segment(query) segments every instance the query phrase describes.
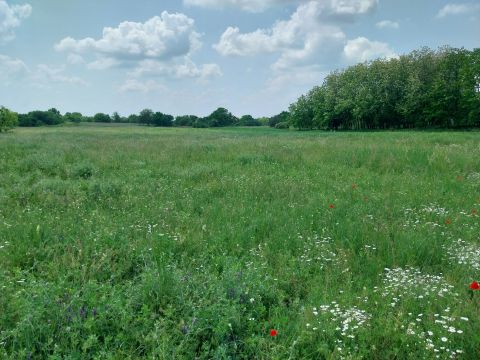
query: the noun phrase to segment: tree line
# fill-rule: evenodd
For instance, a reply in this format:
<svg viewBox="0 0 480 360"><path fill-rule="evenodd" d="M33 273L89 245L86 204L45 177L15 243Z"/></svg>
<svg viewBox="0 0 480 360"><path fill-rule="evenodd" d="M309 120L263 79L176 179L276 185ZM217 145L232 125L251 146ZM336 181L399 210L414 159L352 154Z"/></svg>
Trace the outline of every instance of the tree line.
<svg viewBox="0 0 480 360"><path fill-rule="evenodd" d="M442 47L435 51L426 47L396 58L390 59L380 59L355 65L329 74L321 86L317 86L290 105L289 123L299 129L351 130L372 129L425 128L456 128L480 126L480 49L469 50L446 47Z"/></svg>
<svg viewBox="0 0 480 360"><path fill-rule="evenodd" d="M31 127L49 125L58 125L66 122L77 123L85 122L108 123L130 123L150 126L167 127L174 127L172 126L201 128L214 127L239 126L263 126L269 124L271 118L255 118L250 115L245 115L239 118L235 116L225 108L219 108L206 117L200 117L193 115L188 115L174 116L160 112L155 112L150 109L144 109L138 114L132 114L128 116L121 116L117 111L111 115L104 113L98 113L93 116L85 116L78 112L68 112L62 115L57 109L53 108L46 111L34 111L24 114L18 114L18 126Z"/></svg>

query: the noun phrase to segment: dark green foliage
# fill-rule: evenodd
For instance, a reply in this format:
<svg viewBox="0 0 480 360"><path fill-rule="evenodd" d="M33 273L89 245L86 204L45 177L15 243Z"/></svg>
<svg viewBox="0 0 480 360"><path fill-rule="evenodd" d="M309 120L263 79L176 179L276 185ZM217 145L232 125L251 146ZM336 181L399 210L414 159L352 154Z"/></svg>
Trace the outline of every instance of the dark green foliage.
<svg viewBox="0 0 480 360"><path fill-rule="evenodd" d="M150 125L153 123L153 119L154 113L151 109L145 109L141 111L138 117L138 123L146 125Z"/></svg>
<svg viewBox="0 0 480 360"><path fill-rule="evenodd" d="M261 126L261 122L250 115L243 115L239 120L237 124L239 126Z"/></svg>
<svg viewBox="0 0 480 360"><path fill-rule="evenodd" d="M64 120L70 122L77 123L77 124L83 121L84 121L82 114L78 112L74 112L74 113L67 112L64 116Z"/></svg>
<svg viewBox="0 0 480 360"><path fill-rule="evenodd" d="M152 125L156 126L165 127L169 127L173 126L173 123L174 117L171 115L164 114L160 112L157 112L153 114L152 121Z"/></svg>
<svg viewBox="0 0 480 360"><path fill-rule="evenodd" d="M205 119L208 123L210 127L222 127L235 125L238 121L239 120L226 109L224 108L219 108L216 110Z"/></svg>
<svg viewBox="0 0 480 360"><path fill-rule="evenodd" d="M198 119L198 117L194 115L186 115L182 116L177 116L175 119L174 125L180 127L192 127L197 119Z"/></svg>
<svg viewBox="0 0 480 360"><path fill-rule="evenodd" d="M18 121L18 115L15 113L2 106L1 108L0 106L0 133L4 131L6 132L7 131L13 128L17 125Z"/></svg>
<svg viewBox="0 0 480 360"><path fill-rule="evenodd" d="M443 128L476 127L480 126L480 49L469 50L444 47L436 51L426 48L421 49L395 59L387 60L381 59L353 66L341 71L331 73L321 86L316 87L290 106L290 121L298 129L342 129L346 130L400 128Z"/></svg>
<svg viewBox="0 0 480 360"><path fill-rule="evenodd" d="M27 114L23 114L19 115L19 126L35 126L52 125L56 125L60 124L65 121L57 109L51 109L47 111L32 111Z"/></svg>
<svg viewBox="0 0 480 360"><path fill-rule="evenodd" d="M109 123L113 120L111 118L108 114L100 113L98 113L93 116L94 122L103 123Z"/></svg>
<svg viewBox="0 0 480 360"><path fill-rule="evenodd" d="M268 119L268 125L271 127L276 127L277 124L283 122L288 122L289 117L289 113L287 111L283 111L283 112Z"/></svg>

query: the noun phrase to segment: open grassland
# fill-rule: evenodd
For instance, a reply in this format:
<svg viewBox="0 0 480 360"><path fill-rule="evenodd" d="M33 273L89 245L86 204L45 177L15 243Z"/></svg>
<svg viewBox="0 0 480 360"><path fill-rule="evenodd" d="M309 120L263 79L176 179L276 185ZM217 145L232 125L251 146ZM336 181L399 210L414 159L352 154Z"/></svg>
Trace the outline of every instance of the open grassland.
<svg viewBox="0 0 480 360"><path fill-rule="evenodd" d="M332 133L283 131L264 129L233 129L211 130L81 126L58 128L20 129L0 136L0 359L380 359L480 359L480 294L469 290L470 282L480 279L480 140L480 133L432 132Z"/></svg>

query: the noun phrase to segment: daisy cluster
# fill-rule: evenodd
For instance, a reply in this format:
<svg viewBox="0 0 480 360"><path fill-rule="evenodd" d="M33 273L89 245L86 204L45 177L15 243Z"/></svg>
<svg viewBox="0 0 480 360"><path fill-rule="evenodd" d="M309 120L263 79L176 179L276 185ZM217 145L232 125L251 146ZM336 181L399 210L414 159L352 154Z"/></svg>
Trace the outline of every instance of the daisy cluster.
<svg viewBox="0 0 480 360"><path fill-rule="evenodd" d="M471 244L469 244L461 239L459 239L455 241L454 240L453 244L444 247L446 251L448 257L451 262L461 265L464 265L474 270L480 270L480 246Z"/></svg>
<svg viewBox="0 0 480 360"><path fill-rule="evenodd" d="M459 296L454 291L453 285L448 284L441 275L435 275L425 274L417 269L408 267L404 268L395 268L393 269L385 268L382 288L375 287L375 292L380 292L383 297L391 298L391 306L394 307L400 302L402 298L408 297L410 298L425 299L428 303L433 298L437 297L444 298L448 296Z"/></svg>
<svg viewBox="0 0 480 360"><path fill-rule="evenodd" d="M450 213L447 209L442 207L434 203L426 205L422 205L420 209L414 208L404 208L404 215L406 218L405 224L404 222L403 227L408 228L416 228L422 225L429 225L433 227L439 227L440 225L438 221L431 221L431 215L438 217L445 217Z"/></svg>
<svg viewBox="0 0 480 360"><path fill-rule="evenodd" d="M308 265L314 266L320 269L323 269L328 266L333 264L337 264L342 261L343 257L335 251L332 238L328 236L321 236L315 234L311 237L307 237L304 241L304 246L302 254L299 257L299 262ZM303 239L303 236L299 234L299 239Z"/></svg>
<svg viewBox="0 0 480 360"><path fill-rule="evenodd" d="M456 317L450 315L450 308L447 307L442 314L437 313L427 316L421 313L416 315L408 312L408 325L402 325L402 328L406 328L407 335L415 338L416 342L425 347L425 349L432 352L436 358L446 358L457 359L464 351L454 347L452 343L455 337L461 336L463 333L462 327L469 319L465 317Z"/></svg>
<svg viewBox="0 0 480 360"><path fill-rule="evenodd" d="M307 328L310 328L315 331L321 326L322 320L321 318L327 316L331 322L335 324L336 326L335 330L339 333L341 337L355 339L355 332L362 327L366 326L371 315L355 306L348 308L343 308L336 302L332 300L332 304L322 305L318 308L314 307L312 311L314 317L318 323L313 326L310 324L306 324ZM342 343L342 339L337 339L337 343Z"/></svg>

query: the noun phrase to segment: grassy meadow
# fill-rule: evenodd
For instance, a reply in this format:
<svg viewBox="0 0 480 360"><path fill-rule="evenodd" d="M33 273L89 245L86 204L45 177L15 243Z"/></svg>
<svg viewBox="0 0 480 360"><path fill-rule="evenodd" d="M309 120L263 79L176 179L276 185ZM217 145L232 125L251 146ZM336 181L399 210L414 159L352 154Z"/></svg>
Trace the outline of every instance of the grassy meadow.
<svg viewBox="0 0 480 360"><path fill-rule="evenodd" d="M78 126L53 128L19 129L0 136L0 359L460 359L480 359L480 293L468 289L472 281L480 279L480 134L476 132L404 132L342 133L284 131L267 129L165 129L141 127Z"/></svg>

